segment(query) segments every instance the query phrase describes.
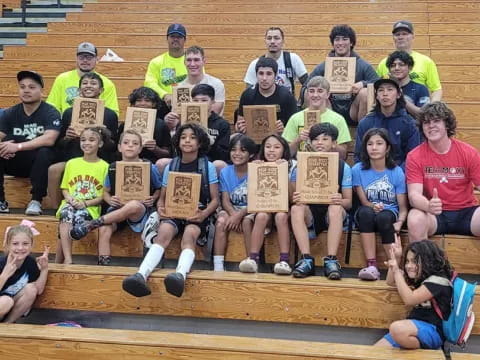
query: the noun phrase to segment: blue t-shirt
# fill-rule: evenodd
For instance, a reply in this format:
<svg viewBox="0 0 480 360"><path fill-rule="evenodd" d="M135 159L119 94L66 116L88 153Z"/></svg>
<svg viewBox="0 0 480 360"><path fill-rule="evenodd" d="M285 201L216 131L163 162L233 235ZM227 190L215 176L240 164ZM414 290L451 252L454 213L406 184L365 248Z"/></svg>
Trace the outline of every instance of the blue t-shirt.
<svg viewBox="0 0 480 360"><path fill-rule="evenodd" d="M353 182L353 186L361 186L368 200L373 203L378 203L382 202L385 210L389 210L398 215L399 208L397 200L397 194L406 194L406 187L405 176L402 169L398 166L396 166L392 169L386 169L380 173L371 168L367 170L362 170L362 163L357 163L352 167Z"/></svg>
<svg viewBox="0 0 480 360"><path fill-rule="evenodd" d="M151 184L151 188L156 189L160 189L162 184L161 182L161 178L160 174L158 170L154 164L151 164L150 179ZM107 188L111 188L110 178L108 175L105 180L104 187Z"/></svg>
<svg viewBox="0 0 480 360"><path fill-rule="evenodd" d="M421 107L430 102L430 95L427 87L421 84L417 83L413 81L409 81L408 85L403 86L402 89L403 94L407 101L412 102L416 107Z"/></svg>
<svg viewBox="0 0 480 360"><path fill-rule="evenodd" d="M247 206L247 184L248 174L245 174L242 178L238 178L235 171L234 165L229 165L221 170L220 175L220 192L228 192L229 194L230 200L233 206L242 207Z"/></svg>
<svg viewBox="0 0 480 360"><path fill-rule="evenodd" d="M344 168L343 175L341 182L341 188L344 189L352 188L352 170L349 165L345 162L344 164ZM297 167L295 167L295 168L292 172L292 174L290 180L292 182L296 182L297 178Z"/></svg>
<svg viewBox="0 0 480 360"><path fill-rule="evenodd" d="M212 162L208 161L208 178L209 184L214 184L219 182L217 177L217 173L215 168ZM167 187L168 183L168 176L170 169L170 164L166 166L166 167L163 174L162 185L162 187Z"/></svg>

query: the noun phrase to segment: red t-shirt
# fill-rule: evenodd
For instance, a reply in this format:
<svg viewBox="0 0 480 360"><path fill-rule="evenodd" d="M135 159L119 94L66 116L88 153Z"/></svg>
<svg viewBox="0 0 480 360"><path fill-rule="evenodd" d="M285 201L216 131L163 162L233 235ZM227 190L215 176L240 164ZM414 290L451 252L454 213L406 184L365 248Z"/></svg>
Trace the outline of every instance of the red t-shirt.
<svg viewBox="0 0 480 360"><path fill-rule="evenodd" d="M407 155L406 164L406 174L407 184L418 183L423 185L423 194L429 200L432 196L433 190L436 186L444 210L458 210L479 204L473 192L473 185L480 186L480 154L476 149L468 144L452 138L451 149L445 154L438 154L431 149L426 141L414 149Z"/></svg>

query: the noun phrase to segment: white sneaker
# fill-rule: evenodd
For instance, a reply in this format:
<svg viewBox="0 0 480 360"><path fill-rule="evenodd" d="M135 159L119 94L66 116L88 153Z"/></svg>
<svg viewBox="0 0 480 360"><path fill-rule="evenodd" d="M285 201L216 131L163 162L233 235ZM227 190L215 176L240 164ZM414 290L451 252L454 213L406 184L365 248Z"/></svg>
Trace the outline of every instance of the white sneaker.
<svg viewBox="0 0 480 360"><path fill-rule="evenodd" d="M27 207L26 211L25 212L26 215L31 215L35 216L37 215L41 215L42 213L41 203L40 202L35 200L31 200Z"/></svg>
<svg viewBox="0 0 480 360"><path fill-rule="evenodd" d="M239 267L240 272L247 273L256 273L258 269L258 265L253 259L247 258L240 262Z"/></svg>
<svg viewBox="0 0 480 360"><path fill-rule="evenodd" d="M160 220L159 215L157 211L154 211L149 217L146 222L143 230L141 236L142 239L146 248L150 248L153 243L153 239L158 235L158 230L160 222Z"/></svg>
<svg viewBox="0 0 480 360"><path fill-rule="evenodd" d="M274 267L274 272L275 274L284 275L289 275L292 273L292 269L288 263L284 261L279 261L281 262L276 263Z"/></svg>

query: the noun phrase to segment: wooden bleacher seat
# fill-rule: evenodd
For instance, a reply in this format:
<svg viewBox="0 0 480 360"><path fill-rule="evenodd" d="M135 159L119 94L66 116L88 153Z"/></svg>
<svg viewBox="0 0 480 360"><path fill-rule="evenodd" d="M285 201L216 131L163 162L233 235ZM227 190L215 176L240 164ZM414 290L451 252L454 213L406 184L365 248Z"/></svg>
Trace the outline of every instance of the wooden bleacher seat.
<svg viewBox="0 0 480 360"><path fill-rule="evenodd" d="M442 351L423 350L409 351L394 349L377 348L372 346L271 339L167 332L85 328L74 328L50 327L34 325L2 324L0 328L0 347L3 356L11 360L22 360L26 359L51 360L53 356L61 355L63 359L75 360L80 359L104 359L112 357L126 359L150 359L161 357L172 359L238 359L276 360L281 359L291 360L298 359L321 359L344 360L362 359L377 360L434 360L443 359Z"/></svg>
<svg viewBox="0 0 480 360"><path fill-rule="evenodd" d="M451 360L480 360L480 354L462 353L458 352L460 353L451 353Z"/></svg>
<svg viewBox="0 0 480 360"><path fill-rule="evenodd" d="M136 270L130 267L109 267L78 265L67 266L51 264L45 291L36 301L35 308L117 312L122 313L185 316L310 324L387 329L392 321L404 318L407 310L394 287L387 286L385 281L368 282L355 279L345 279L334 281L318 276L305 279L298 279L271 274L244 274L236 272L218 272L193 270L187 278L185 291L181 299L166 294L163 282L164 278L172 269L156 270L149 278L148 282L153 294L143 298L136 298L124 292L120 286L124 278ZM480 334L480 323L473 327L473 334ZM476 303L473 310L479 312L480 304Z"/></svg>

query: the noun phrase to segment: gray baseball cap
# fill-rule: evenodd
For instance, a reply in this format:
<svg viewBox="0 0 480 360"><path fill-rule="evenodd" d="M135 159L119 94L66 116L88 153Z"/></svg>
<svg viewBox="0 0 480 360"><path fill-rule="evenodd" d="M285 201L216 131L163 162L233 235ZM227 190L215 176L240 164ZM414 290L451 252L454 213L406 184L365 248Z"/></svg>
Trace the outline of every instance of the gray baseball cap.
<svg viewBox="0 0 480 360"><path fill-rule="evenodd" d="M95 46L92 43L88 42L84 42L80 44L77 49L77 55L80 54L89 54L95 56L97 56L97 50Z"/></svg>
<svg viewBox="0 0 480 360"><path fill-rule="evenodd" d="M406 30L411 33L413 34L414 32L413 24L409 21L405 20L401 20L396 22L395 22L394 26L393 24L392 34L396 32L397 30L402 29Z"/></svg>

